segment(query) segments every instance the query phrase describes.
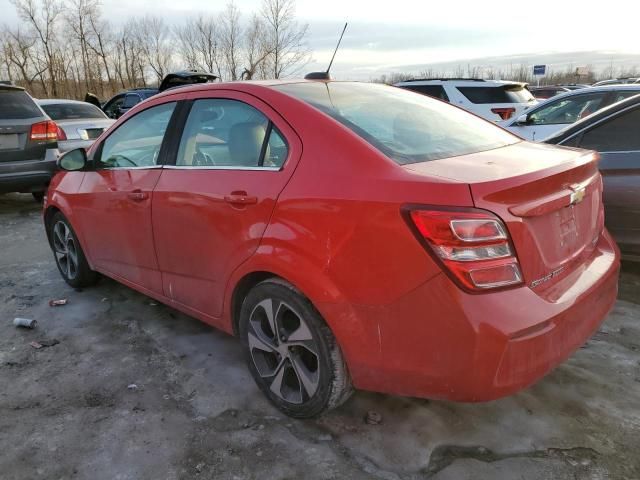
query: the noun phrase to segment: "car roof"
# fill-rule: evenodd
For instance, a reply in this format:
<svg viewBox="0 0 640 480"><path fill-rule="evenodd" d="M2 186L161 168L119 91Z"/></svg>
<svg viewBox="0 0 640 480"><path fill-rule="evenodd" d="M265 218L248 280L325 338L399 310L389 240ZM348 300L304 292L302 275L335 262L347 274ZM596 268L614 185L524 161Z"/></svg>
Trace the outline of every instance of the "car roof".
<svg viewBox="0 0 640 480"><path fill-rule="evenodd" d="M0 90L12 90L23 91L26 90L22 87L14 85L4 83L0 83Z"/></svg>
<svg viewBox="0 0 640 480"><path fill-rule="evenodd" d="M434 84L438 85L443 84L455 84L461 86L470 86L474 87L506 85L526 85L528 82L522 82L503 80L490 80L470 78L441 78L437 79L413 79L395 83L394 86L419 85L425 85Z"/></svg>
<svg viewBox="0 0 640 480"><path fill-rule="evenodd" d="M36 100L39 105L63 104L74 104L93 105L89 103L82 101L67 99L38 99Z"/></svg>
<svg viewBox="0 0 640 480"><path fill-rule="evenodd" d="M554 144L560 142L592 124L596 123L612 115L614 115L629 108L640 104L640 90L638 94L621 101L608 106L566 127L553 135L546 140L544 140Z"/></svg>

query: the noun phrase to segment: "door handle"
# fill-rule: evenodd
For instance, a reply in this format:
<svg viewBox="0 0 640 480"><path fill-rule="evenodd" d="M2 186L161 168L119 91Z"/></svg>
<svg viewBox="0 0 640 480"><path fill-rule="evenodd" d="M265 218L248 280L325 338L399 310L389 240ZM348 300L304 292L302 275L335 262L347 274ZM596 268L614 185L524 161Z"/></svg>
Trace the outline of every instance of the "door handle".
<svg viewBox="0 0 640 480"><path fill-rule="evenodd" d="M143 192L142 190L138 189L137 189L130 192L128 194L128 198L133 201L138 202L144 201L144 200L148 199L149 196L147 192Z"/></svg>
<svg viewBox="0 0 640 480"><path fill-rule="evenodd" d="M234 191L224 197L225 202L234 205L247 205L256 204L258 201L257 197L253 196L249 196L246 192L242 191Z"/></svg>

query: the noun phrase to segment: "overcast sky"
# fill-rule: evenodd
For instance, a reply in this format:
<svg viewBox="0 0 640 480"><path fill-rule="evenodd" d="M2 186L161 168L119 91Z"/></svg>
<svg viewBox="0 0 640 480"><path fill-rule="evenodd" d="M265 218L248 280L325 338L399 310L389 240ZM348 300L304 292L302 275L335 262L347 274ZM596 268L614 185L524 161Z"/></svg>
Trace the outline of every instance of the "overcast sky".
<svg viewBox="0 0 640 480"><path fill-rule="evenodd" d="M308 69L321 68L327 64L345 20L350 24L334 66L334 76L363 79L385 72L408 70L428 64L516 55L520 61L541 61L541 55L583 51L623 54L640 54L640 45L636 34L638 23L635 8L628 9L632 4L617 3L615 8L604 3L596 8L583 3L576 8L576 2L540 0L529 2L474 0L439 1L431 0L378 1L356 0L297 0L297 14L301 22L309 23L308 43L313 52L313 60ZM102 0L104 16L115 23L125 22L128 15L142 15L149 13L162 16L171 24L196 13L215 13L224 7L225 1L214 2L199 0ZM0 22L13 23L17 21L13 7L8 0L0 0ZM235 0L236 4L246 17L260 8L260 0Z"/></svg>

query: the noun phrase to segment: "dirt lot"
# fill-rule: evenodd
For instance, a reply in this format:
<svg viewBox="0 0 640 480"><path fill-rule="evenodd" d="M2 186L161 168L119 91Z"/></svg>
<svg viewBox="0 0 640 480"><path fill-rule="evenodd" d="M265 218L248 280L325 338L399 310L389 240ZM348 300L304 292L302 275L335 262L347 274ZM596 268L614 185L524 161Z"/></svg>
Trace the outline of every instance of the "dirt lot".
<svg viewBox="0 0 640 480"><path fill-rule="evenodd" d="M318 421L295 421L284 417L264 400L246 370L237 341L106 278L95 287L75 292L60 278L45 240L38 208L29 195L0 196L0 479L323 479L364 478L397 479L640 479L640 268L628 264L623 271L619 302L599 332L573 358L531 389L510 398L486 404L467 405L395 397L359 392L343 407ZM15 316L36 318L40 325L33 331L14 328L12 321ZM362 420L368 410L378 411L384 419L381 425L368 425ZM35 350L29 342L56 338L60 344ZM49 308L49 299L68 297L67 306Z"/></svg>

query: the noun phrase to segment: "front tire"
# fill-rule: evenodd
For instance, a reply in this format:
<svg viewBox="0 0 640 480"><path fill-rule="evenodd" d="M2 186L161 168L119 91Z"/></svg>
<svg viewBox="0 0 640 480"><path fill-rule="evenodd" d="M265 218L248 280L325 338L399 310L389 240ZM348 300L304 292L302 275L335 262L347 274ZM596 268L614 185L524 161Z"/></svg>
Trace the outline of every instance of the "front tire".
<svg viewBox="0 0 640 480"><path fill-rule="evenodd" d="M54 214L49 223L49 237L56 264L64 280L71 286L75 288L81 288L93 285L97 281L98 275L96 271L91 270L76 235L67 219L59 212Z"/></svg>
<svg viewBox="0 0 640 480"><path fill-rule="evenodd" d="M258 386L271 402L284 413L294 418L308 418L317 416L342 404L353 392L351 381L342 353L331 331L309 300L291 285L282 280L274 278L261 282L252 289L244 300L240 314L239 331L249 369Z"/></svg>

